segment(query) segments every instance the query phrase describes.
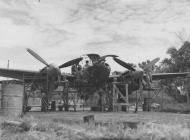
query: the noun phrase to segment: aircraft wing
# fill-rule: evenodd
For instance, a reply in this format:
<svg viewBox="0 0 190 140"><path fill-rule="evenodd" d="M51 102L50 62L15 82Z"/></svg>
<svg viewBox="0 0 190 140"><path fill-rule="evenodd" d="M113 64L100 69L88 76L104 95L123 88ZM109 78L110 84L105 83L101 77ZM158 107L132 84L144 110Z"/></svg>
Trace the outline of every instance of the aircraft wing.
<svg viewBox="0 0 190 140"><path fill-rule="evenodd" d="M190 77L190 72L183 72L181 73L158 73L152 74L152 80L166 79L169 78L182 77Z"/></svg>
<svg viewBox="0 0 190 140"><path fill-rule="evenodd" d="M158 73L152 74L152 79L155 80L165 79L169 78L184 77L190 77L190 72L184 72L180 73ZM112 79L117 78L121 76L120 74L116 75L111 75L110 74L109 79Z"/></svg>
<svg viewBox="0 0 190 140"><path fill-rule="evenodd" d="M12 78L16 79L23 80L24 76L29 79L29 78L32 79L35 77L37 78L40 74L40 72L38 71L21 70L16 69L12 69L0 68L0 76L3 77Z"/></svg>

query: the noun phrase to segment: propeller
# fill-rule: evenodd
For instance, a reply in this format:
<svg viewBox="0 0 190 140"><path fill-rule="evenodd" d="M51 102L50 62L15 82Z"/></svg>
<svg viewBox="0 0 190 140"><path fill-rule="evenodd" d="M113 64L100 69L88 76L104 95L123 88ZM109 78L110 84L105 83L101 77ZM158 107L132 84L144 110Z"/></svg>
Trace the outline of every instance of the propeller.
<svg viewBox="0 0 190 140"><path fill-rule="evenodd" d="M139 71L137 70L130 64L123 61L122 60L115 57L113 58L115 62L116 62L122 66L128 69L128 70L135 71ZM143 68L143 72L144 70L146 72L151 70L151 69L160 59L161 58L156 58L154 59L147 64L143 66L142 70Z"/></svg>
<svg viewBox="0 0 190 140"><path fill-rule="evenodd" d="M151 71L152 73L152 68L160 59L161 58L156 58L154 59L146 64L146 65L143 66L143 69L146 74L146 76L142 78L142 83L144 81L145 86L147 84L149 89L150 88L151 88L152 79L152 75Z"/></svg>
<svg viewBox="0 0 190 140"><path fill-rule="evenodd" d="M47 66L40 70L41 73L45 73L46 72L48 76L48 84L49 82L52 83L47 85L49 85L48 88L49 91L48 92L52 91L53 89L57 88L58 84L60 81L61 73L60 69L52 64L49 64L41 57L35 52L32 50L28 48L26 50L35 58L42 63L46 65ZM34 84L36 79L38 78L35 76L34 76L32 84ZM42 84L44 87L44 89L47 89L47 87L46 87Z"/></svg>
<svg viewBox="0 0 190 140"><path fill-rule="evenodd" d="M27 49L27 50L31 55L44 64L48 67L49 67L49 64L42 58L36 53L32 50L28 48Z"/></svg>
<svg viewBox="0 0 190 140"><path fill-rule="evenodd" d="M131 73L131 76L135 79L139 79L139 84L141 89L143 85L148 85L149 89L150 87L150 85L152 81L152 77L151 72L152 68L160 59L161 58L156 58L149 62L147 63L149 64L144 65L142 69L143 70L138 70L131 66L131 64L125 62L117 58L113 58L115 62L116 62L127 69L131 71L133 71L133 73ZM125 76L128 72L129 71L125 71L125 72L121 74L121 76ZM144 74L146 74L145 78L144 75Z"/></svg>
<svg viewBox="0 0 190 140"><path fill-rule="evenodd" d="M77 58L69 61L59 66L59 68L62 68L67 67L72 65L77 64L84 58L81 57L79 58Z"/></svg>
<svg viewBox="0 0 190 140"><path fill-rule="evenodd" d="M113 58L116 63L117 61L117 63L131 71L136 71L130 64L123 61L115 57Z"/></svg>
<svg viewBox="0 0 190 140"><path fill-rule="evenodd" d="M156 58L154 59L144 66L143 65L143 70L146 71L151 70L152 66L154 66L160 59L161 58Z"/></svg>

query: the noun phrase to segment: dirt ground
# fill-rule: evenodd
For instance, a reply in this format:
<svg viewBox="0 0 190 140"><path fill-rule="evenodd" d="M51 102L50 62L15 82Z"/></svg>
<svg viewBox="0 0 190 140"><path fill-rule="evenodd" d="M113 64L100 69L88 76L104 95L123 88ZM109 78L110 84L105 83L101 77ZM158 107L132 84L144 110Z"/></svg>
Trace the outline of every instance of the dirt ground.
<svg viewBox="0 0 190 140"><path fill-rule="evenodd" d="M58 121L66 121L75 122L79 121L79 122L83 121L83 117L89 115L94 115L95 121L105 122L114 121L141 122L146 122L165 123L170 123L174 122L183 123L190 123L190 114L183 114L173 113L155 112L141 112L135 113L131 112L125 113L127 112L95 112L88 111L84 112L45 112L47 113L41 112L30 112L26 113L25 117L30 117L48 119Z"/></svg>

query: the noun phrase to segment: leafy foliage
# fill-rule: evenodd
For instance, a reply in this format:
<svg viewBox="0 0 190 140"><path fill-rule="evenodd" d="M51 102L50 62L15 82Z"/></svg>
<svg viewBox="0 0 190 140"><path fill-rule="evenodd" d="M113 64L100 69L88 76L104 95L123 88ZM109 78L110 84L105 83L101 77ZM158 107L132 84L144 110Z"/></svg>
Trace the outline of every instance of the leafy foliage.
<svg viewBox="0 0 190 140"><path fill-rule="evenodd" d="M167 52L170 56L170 58L166 58L162 61L160 66L159 67L159 71L162 72L185 72L190 70L190 42L185 41L182 46L178 49L174 47L169 48L167 51ZM174 79L162 80L162 85L165 85L168 92L171 96L176 96L176 92L177 90L173 87L181 86L185 92L187 96L187 101L189 102L190 91L190 87L189 86L190 80L186 78L184 79L180 78L176 78ZM177 94L179 94L178 92ZM176 99L178 99L177 97Z"/></svg>

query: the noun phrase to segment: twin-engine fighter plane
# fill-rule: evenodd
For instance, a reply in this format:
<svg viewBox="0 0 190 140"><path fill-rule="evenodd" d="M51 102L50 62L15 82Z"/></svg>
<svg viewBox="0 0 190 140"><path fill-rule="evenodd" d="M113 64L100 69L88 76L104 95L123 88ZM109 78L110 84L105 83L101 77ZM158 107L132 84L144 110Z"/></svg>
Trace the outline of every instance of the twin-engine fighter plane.
<svg viewBox="0 0 190 140"><path fill-rule="evenodd" d="M87 63L83 68L79 64L84 58L80 57L67 62L57 67L53 64L49 64L41 57L31 49L26 49L30 54L46 66L39 71L23 70L0 68L0 76L17 79L22 80L27 83L31 83L34 90L37 88L41 88L42 91L50 93L57 88L61 80L65 78L70 81L71 84L75 83L79 86L85 85L89 85L98 89L104 87L107 82L112 81L115 77L120 81L129 83L129 92L132 91L137 90L141 87L145 88L146 87L150 88L151 81L156 80L175 77L185 77L189 75L189 72L179 73L160 73L152 74L150 71L151 67L157 62L158 62L159 58L154 59L148 64L144 66L142 70L137 70L130 64L125 62L121 60L115 55L109 55L101 56L97 54L87 54L91 61L91 65ZM116 75L110 75L110 71L111 71L110 67L106 62L106 57L112 57L114 61L127 69L128 70L124 72ZM61 74L60 69L68 66L72 66L73 72L72 74Z"/></svg>

